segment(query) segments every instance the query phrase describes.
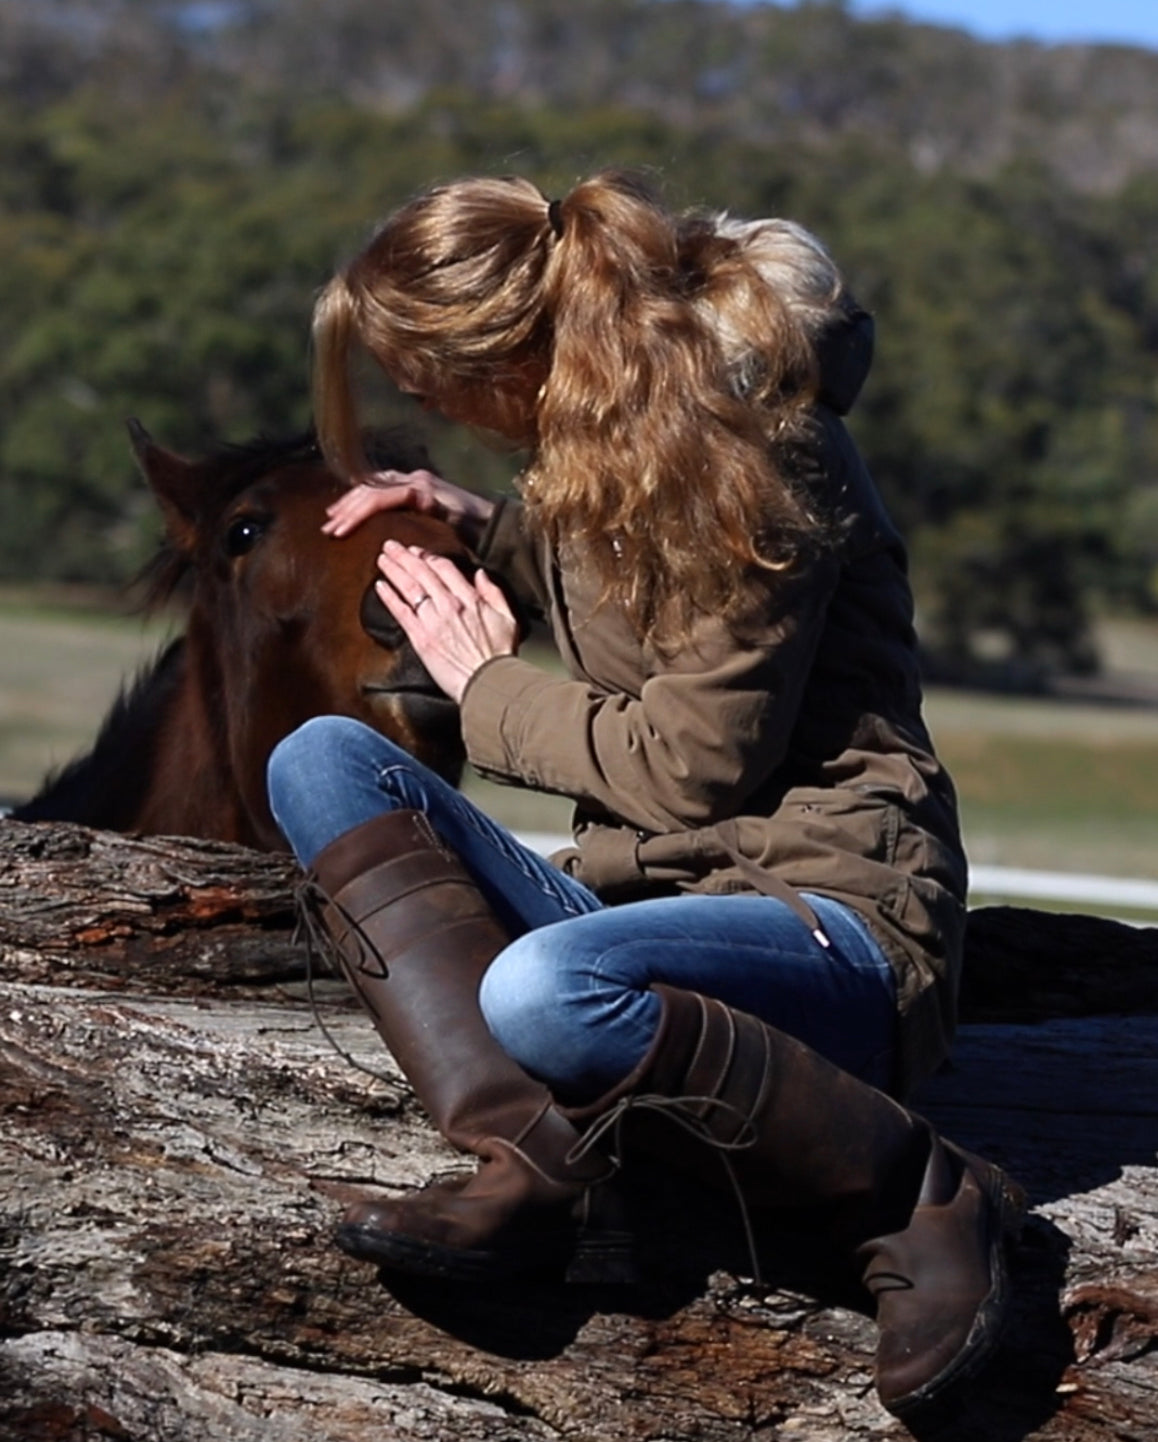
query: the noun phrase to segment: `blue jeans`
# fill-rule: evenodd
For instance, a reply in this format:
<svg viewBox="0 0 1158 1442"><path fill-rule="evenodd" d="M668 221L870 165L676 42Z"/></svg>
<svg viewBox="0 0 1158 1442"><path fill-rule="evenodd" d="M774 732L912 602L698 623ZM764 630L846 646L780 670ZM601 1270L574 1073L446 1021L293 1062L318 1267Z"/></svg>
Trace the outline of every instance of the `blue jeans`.
<svg viewBox="0 0 1158 1442"><path fill-rule="evenodd" d="M660 1001L650 987L657 982L710 995L790 1033L860 1078L883 1089L888 1085L897 1022L893 970L859 914L826 897L807 895L833 945L824 950L788 904L765 895L681 895L607 907L588 889L521 843L408 753L362 723L338 716L310 720L278 745L269 762L269 792L274 816L303 867L342 833L393 808L424 811L441 838L457 853L513 939L486 970L479 1002L492 1034L513 1058L567 1101L591 1100L626 1076L644 1056L659 1025Z"/></svg>

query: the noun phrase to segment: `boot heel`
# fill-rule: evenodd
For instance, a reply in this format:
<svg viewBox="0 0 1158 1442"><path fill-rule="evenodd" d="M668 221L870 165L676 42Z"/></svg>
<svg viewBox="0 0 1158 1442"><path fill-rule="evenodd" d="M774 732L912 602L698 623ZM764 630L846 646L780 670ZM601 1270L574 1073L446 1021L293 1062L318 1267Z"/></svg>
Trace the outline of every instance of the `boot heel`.
<svg viewBox="0 0 1158 1442"><path fill-rule="evenodd" d="M564 1274L564 1281L570 1285L609 1285L626 1286L637 1285L639 1278L631 1233L617 1230L601 1230L589 1229L579 1233L572 1255Z"/></svg>

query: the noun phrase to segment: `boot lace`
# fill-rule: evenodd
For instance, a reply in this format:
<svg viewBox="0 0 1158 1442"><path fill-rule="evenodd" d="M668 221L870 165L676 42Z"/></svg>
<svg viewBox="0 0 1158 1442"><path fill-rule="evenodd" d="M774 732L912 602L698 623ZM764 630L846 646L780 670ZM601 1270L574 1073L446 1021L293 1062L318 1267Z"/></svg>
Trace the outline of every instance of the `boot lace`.
<svg viewBox="0 0 1158 1442"><path fill-rule="evenodd" d="M666 1118L716 1153L724 1169L737 1205L754 1283L762 1287L763 1281L750 1213L730 1155L751 1148L757 1142L757 1133L750 1119L740 1109L718 1097L706 1096L669 1097L657 1094L643 1093L623 1097L591 1124L566 1155L568 1163L579 1161L600 1144L616 1171L623 1166L623 1128L629 1113L635 1110L653 1112ZM726 1140L715 1135L706 1119L689 1111L691 1107L709 1108L738 1120L741 1124L734 1138Z"/></svg>
<svg viewBox="0 0 1158 1442"><path fill-rule="evenodd" d="M321 916L324 906L335 910L347 927L347 934L357 937L360 952L358 970L367 955L374 955L382 975L386 968L357 920L325 891L312 873L304 876L294 889L295 925L291 943L304 945L306 989L313 1020L336 1054L353 1068L391 1086L397 1086L397 1078L360 1062L348 1052L334 1035L322 1016L315 988L315 960L324 959L328 970L339 975L344 973L347 963Z"/></svg>

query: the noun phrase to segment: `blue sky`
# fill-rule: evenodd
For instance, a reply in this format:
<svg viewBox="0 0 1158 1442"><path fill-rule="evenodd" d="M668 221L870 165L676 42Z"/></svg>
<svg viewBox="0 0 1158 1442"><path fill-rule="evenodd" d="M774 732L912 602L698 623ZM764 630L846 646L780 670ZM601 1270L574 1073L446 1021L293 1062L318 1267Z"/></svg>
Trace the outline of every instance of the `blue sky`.
<svg viewBox="0 0 1158 1442"><path fill-rule="evenodd" d="M892 11L903 13L911 18L960 27L986 39L1003 40L1021 36L1050 44L1071 41L1124 43L1158 49L1158 0L894 0L852 0L851 8L856 14L871 15Z"/></svg>

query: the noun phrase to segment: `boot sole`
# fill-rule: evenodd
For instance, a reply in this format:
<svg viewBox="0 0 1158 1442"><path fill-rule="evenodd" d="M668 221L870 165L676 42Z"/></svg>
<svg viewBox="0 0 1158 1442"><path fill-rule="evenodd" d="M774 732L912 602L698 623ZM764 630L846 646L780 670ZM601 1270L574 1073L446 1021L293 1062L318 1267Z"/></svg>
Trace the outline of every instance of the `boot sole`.
<svg viewBox="0 0 1158 1442"><path fill-rule="evenodd" d="M511 1260L494 1251L444 1248L398 1234L387 1234L354 1225L340 1225L335 1232L335 1242L343 1252L359 1260L372 1263L386 1269L445 1280L475 1281L488 1278L508 1276L519 1270ZM540 1264L536 1258L526 1269L531 1270Z"/></svg>
<svg viewBox="0 0 1158 1442"><path fill-rule="evenodd" d="M1009 1286L1006 1247L1019 1238L1028 1206L1028 1197L1021 1187L997 1168L954 1148L962 1156L979 1164L971 1168L984 1182L987 1195L997 1217L989 1243L991 1290L979 1308L968 1338L954 1360L932 1379L912 1392L885 1404L889 1412L906 1422L934 1408L945 1399L946 1394L978 1373L997 1349L1008 1320Z"/></svg>
<svg viewBox="0 0 1158 1442"><path fill-rule="evenodd" d="M553 1271L562 1274L568 1283L583 1285L633 1285L637 1280L630 1235L625 1233L591 1233L565 1238L520 1237L517 1253L494 1250L448 1248L396 1233L388 1233L344 1223L337 1228L334 1241L344 1253L384 1269L446 1281L474 1282L490 1279L505 1279L528 1273Z"/></svg>

